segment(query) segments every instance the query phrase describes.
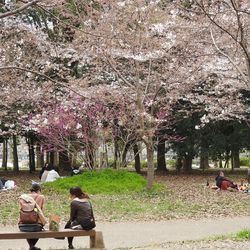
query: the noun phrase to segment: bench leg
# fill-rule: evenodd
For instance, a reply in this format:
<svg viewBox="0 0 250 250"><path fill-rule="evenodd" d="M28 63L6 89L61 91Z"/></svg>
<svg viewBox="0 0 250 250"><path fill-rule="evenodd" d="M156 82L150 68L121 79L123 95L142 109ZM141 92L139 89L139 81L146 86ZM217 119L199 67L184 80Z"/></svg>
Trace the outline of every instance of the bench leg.
<svg viewBox="0 0 250 250"><path fill-rule="evenodd" d="M98 232L98 230L95 235L96 236L91 236L90 239L90 248L95 248L104 249L105 247L104 243L103 236L102 232Z"/></svg>

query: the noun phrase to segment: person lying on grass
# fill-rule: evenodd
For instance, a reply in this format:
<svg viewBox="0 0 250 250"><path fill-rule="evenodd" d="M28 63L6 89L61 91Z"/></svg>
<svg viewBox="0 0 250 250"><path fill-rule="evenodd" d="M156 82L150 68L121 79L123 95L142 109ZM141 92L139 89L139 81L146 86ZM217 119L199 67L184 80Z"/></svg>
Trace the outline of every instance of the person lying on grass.
<svg viewBox="0 0 250 250"><path fill-rule="evenodd" d="M223 171L220 171L218 175L215 179L216 183L216 185L220 190L224 190L237 189L238 191L238 186L233 181L226 179Z"/></svg>

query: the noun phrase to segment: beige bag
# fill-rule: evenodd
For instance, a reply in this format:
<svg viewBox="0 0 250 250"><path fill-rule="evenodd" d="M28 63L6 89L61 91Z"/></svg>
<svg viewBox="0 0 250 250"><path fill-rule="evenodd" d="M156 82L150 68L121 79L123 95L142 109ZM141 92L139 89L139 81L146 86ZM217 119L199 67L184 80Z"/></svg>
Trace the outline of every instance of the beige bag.
<svg viewBox="0 0 250 250"><path fill-rule="evenodd" d="M30 224L39 223L43 225L43 227L46 223L46 219L44 215L42 210L35 200L30 195L24 194L20 196L20 203L21 207L20 212L20 219L19 223L23 223ZM31 218L25 219L25 216L26 218L29 211L30 215L32 211L32 215L28 217L32 217L32 221L29 222L27 221Z"/></svg>

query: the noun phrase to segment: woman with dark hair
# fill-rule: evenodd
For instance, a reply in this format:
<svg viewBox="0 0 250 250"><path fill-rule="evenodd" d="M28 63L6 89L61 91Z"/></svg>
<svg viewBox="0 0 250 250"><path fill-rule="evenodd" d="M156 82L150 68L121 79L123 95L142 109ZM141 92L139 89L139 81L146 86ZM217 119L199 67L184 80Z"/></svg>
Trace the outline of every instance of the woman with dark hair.
<svg viewBox="0 0 250 250"><path fill-rule="evenodd" d="M92 206L89 200L89 196L82 191L80 187L73 187L71 188L70 189L70 195L72 200L70 206L70 219L67 223L65 227L65 228L78 229L89 230L93 229L96 225L95 226L95 221L93 213ZM74 249L73 244L73 237L69 237L68 240L68 245L69 249Z"/></svg>
<svg viewBox="0 0 250 250"><path fill-rule="evenodd" d="M52 165L48 163L46 163L44 167L42 169L39 176L41 181L41 183L45 182L49 172L51 169Z"/></svg>
<svg viewBox="0 0 250 250"><path fill-rule="evenodd" d="M47 168L48 167L48 163L45 163L45 164L42 168L39 173L39 179L41 179L44 172Z"/></svg>

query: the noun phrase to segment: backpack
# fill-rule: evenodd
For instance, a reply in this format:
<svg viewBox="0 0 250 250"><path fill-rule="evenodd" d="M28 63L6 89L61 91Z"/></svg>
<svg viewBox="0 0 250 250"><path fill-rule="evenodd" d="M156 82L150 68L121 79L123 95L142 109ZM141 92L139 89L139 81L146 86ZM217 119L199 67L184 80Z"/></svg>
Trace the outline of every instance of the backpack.
<svg viewBox="0 0 250 250"><path fill-rule="evenodd" d="M34 224L38 223L39 216L38 211L36 207L36 203L33 198L31 200L28 195L22 195L19 202L20 204L20 213L19 224Z"/></svg>

